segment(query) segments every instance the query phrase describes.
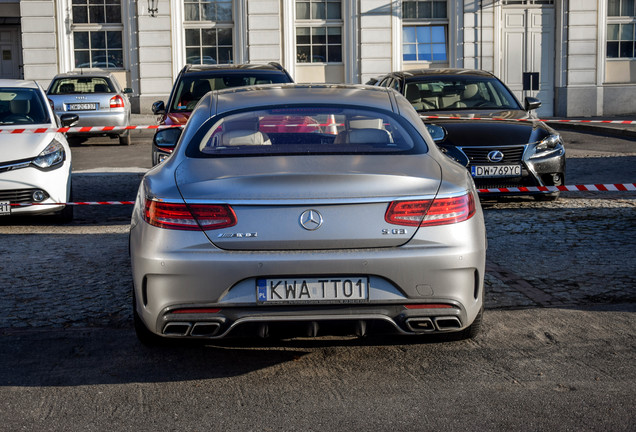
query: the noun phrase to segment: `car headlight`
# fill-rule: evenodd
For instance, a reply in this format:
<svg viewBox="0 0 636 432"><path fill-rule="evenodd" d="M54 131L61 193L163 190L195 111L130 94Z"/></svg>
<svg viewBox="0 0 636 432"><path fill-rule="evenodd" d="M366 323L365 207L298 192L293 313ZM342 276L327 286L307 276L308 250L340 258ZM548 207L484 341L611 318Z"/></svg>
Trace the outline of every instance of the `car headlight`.
<svg viewBox="0 0 636 432"><path fill-rule="evenodd" d="M563 152L562 141L560 134L552 134L545 138L535 146L534 151L534 155L531 156L531 158L544 157L553 152Z"/></svg>
<svg viewBox="0 0 636 432"><path fill-rule="evenodd" d="M65 151L63 145L59 142L54 140L31 162L35 165L40 168L45 169L51 168L62 163L65 159Z"/></svg>

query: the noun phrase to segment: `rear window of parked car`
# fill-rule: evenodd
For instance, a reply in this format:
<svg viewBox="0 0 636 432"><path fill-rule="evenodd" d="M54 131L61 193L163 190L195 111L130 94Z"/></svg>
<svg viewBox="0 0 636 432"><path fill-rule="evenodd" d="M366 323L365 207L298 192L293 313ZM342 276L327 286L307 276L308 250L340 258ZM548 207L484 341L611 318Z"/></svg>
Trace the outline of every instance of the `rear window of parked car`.
<svg viewBox="0 0 636 432"><path fill-rule="evenodd" d="M113 93L115 92L112 85L106 78L98 77L78 77L76 78L65 78L57 80L52 84L48 92L51 95L56 95L82 93Z"/></svg>
<svg viewBox="0 0 636 432"><path fill-rule="evenodd" d="M196 134L187 151L189 157L240 156L259 155L350 154L423 153L427 150L426 143L419 135L408 132L406 122L398 117L384 112L351 108L325 107L285 107L240 112L208 121L205 131Z"/></svg>

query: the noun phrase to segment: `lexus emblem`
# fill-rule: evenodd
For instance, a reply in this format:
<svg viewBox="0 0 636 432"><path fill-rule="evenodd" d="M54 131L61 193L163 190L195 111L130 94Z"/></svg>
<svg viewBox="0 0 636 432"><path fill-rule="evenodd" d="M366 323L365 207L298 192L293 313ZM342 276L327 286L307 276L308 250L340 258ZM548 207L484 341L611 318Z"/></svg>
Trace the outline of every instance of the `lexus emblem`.
<svg viewBox="0 0 636 432"><path fill-rule="evenodd" d="M323 224L323 219L321 215L318 211L310 209L303 212L300 216L299 222L304 229L311 231L317 230Z"/></svg>
<svg viewBox="0 0 636 432"><path fill-rule="evenodd" d="M502 161L504 157L504 155L501 151L497 150L488 153L487 157L489 161L497 163Z"/></svg>

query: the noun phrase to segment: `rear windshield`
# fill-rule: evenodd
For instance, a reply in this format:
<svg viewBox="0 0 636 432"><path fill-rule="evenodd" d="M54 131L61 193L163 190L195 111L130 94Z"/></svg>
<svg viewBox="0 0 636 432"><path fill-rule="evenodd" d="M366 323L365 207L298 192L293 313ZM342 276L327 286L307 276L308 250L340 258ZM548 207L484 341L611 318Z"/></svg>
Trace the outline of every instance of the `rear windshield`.
<svg viewBox="0 0 636 432"><path fill-rule="evenodd" d="M36 89L14 88L0 88L0 124L5 125L18 124L22 125L29 124L39 124L50 123L49 117L40 93Z"/></svg>
<svg viewBox="0 0 636 432"><path fill-rule="evenodd" d="M321 107L299 107L295 108L276 108L232 114L216 120L214 118L208 121L209 127L195 135L187 151L189 157L203 157L257 155L346 154L376 154L414 152L426 152L427 148L422 138L412 129L411 133L407 132L408 125L406 121L387 113L353 108Z"/></svg>
<svg viewBox="0 0 636 432"><path fill-rule="evenodd" d="M68 78L62 78L54 81L48 90L48 94L53 95L57 95L83 93L116 93L108 79L101 77L70 77Z"/></svg>
<svg viewBox="0 0 636 432"><path fill-rule="evenodd" d="M185 76L178 84L170 106L171 111L192 111L200 99L209 91L235 87L258 85L282 83L290 82L288 78L284 73L261 73L257 74L246 72L244 73L234 73L222 75L194 76Z"/></svg>

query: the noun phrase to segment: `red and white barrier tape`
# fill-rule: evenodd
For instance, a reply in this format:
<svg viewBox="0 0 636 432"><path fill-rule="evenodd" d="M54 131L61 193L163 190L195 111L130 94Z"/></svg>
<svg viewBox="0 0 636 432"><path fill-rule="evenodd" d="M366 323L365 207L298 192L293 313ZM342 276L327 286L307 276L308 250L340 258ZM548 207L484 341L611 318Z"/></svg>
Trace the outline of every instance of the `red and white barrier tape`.
<svg viewBox="0 0 636 432"><path fill-rule="evenodd" d="M630 183L626 184L604 184L582 185L549 186L525 187L492 188L484 189L478 189L478 193L513 193L536 192L563 192L567 191L582 192L588 191L597 192L613 192L618 191L622 192L631 191L636 191L636 183Z"/></svg>
<svg viewBox="0 0 636 432"><path fill-rule="evenodd" d="M563 192L567 191L582 192L588 191L595 192L623 192L636 191L636 183L629 183L625 184L605 184L583 185L553 186L545 186L531 187L478 189L478 193L511 193L544 192ZM10 206L15 207L23 207L35 205L58 205L81 206L106 205L134 205L135 201L94 201L90 202L51 203L11 203Z"/></svg>
<svg viewBox="0 0 636 432"><path fill-rule="evenodd" d="M46 133L54 132L65 133L85 133L108 132L127 130L149 130L176 127L181 127L184 125L131 125L127 126L92 126L76 127L46 128L26 127L20 128L0 129L0 134ZM469 120L492 121L508 121L525 122L538 121L558 123L577 123L616 124L629 125L636 124L636 120L601 120L569 119L546 119L518 118L488 117L437 116L435 115L421 115L420 118L427 120ZM294 124L272 125L266 125L263 127L277 127L281 126L288 127L317 127L342 126L342 124L331 123L323 124Z"/></svg>
<svg viewBox="0 0 636 432"><path fill-rule="evenodd" d="M177 127L181 127L185 125L131 125L129 126L96 126L74 127L50 128L22 128L0 129L0 134L12 134L33 133L37 134L46 133L53 133L57 132L62 133L78 133L101 132L107 132L127 130L136 130L159 129Z"/></svg>
<svg viewBox="0 0 636 432"><path fill-rule="evenodd" d="M11 203L10 206L13 207L42 206L51 205L83 206L106 205L134 205L135 201L94 201L90 202L81 202L59 203Z"/></svg>
<svg viewBox="0 0 636 432"><path fill-rule="evenodd" d="M420 118L424 119L457 120L473 120L496 121L505 121L528 122L537 121L559 123L586 123L609 124L620 124L627 125L636 124L636 120L597 120L575 119L545 119L523 118L484 117L474 117L452 116L421 115Z"/></svg>

